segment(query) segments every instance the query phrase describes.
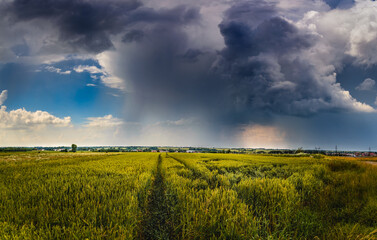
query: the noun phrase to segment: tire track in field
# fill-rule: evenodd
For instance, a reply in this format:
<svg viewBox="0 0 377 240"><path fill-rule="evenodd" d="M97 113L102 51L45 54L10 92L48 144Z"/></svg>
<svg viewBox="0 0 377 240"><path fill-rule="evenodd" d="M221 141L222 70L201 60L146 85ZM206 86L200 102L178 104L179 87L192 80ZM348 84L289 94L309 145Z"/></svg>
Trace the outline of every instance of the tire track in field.
<svg viewBox="0 0 377 240"><path fill-rule="evenodd" d="M169 222L170 219L169 204L166 198L165 192L165 188L164 177L161 169L162 167L162 158L159 154L157 162L157 167L150 193L148 197L148 202L146 214L145 219L143 222L143 238L147 240L158 239L162 239L166 240L170 239L174 239L173 236L172 226Z"/></svg>
<svg viewBox="0 0 377 240"><path fill-rule="evenodd" d="M193 167L189 166L185 161L170 155L166 154L167 159L169 157L175 160L183 165L188 169L192 171L194 176L202 179L206 180L210 188L213 189L222 186L226 189L232 190L236 192L237 194L237 198L245 204L250 207L254 207L256 205L255 204L247 202L248 198L246 198L239 194L239 191L231 186L227 186L222 183L221 181L217 181L216 177L210 178L204 174L205 173L199 171ZM272 232L274 231L274 226L271 222L271 218L267 220L269 220L269 231ZM255 193L253 197L257 196L255 195ZM255 214L253 216L257 217Z"/></svg>
<svg viewBox="0 0 377 240"><path fill-rule="evenodd" d="M188 169L192 171L194 177L204 179L208 184L211 189L214 189L218 187L222 186L228 189L230 189L236 192L237 192L237 198L249 206L254 206L251 204L247 203L246 199L240 195L238 191L231 186L227 186L222 183L221 181L217 181L217 179L215 178L209 178L203 173L189 166L185 161L170 155L166 154L167 159L169 157L175 160L183 165ZM213 170L208 169L211 171Z"/></svg>
<svg viewBox="0 0 377 240"><path fill-rule="evenodd" d="M207 178L199 171L189 166L188 166L186 162L180 159L170 155L169 156L166 152L166 158L171 158L180 163L183 165L192 172L194 177L196 178L200 178L205 179Z"/></svg>
<svg viewBox="0 0 377 240"><path fill-rule="evenodd" d="M202 179L206 181L211 189L213 189L221 186L221 182L217 181L216 179L210 178L200 171L188 165L185 161L170 155L169 156L166 152L166 158L171 158L185 166L188 169L193 173L193 177L196 178Z"/></svg>

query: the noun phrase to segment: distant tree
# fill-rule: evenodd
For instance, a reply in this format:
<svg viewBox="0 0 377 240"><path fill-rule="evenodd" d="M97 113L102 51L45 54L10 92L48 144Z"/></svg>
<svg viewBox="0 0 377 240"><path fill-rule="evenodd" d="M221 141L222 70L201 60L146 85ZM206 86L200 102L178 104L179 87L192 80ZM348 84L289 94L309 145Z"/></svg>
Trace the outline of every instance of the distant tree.
<svg viewBox="0 0 377 240"><path fill-rule="evenodd" d="M298 153L303 153L304 152L302 147L300 147L295 151L296 155Z"/></svg>
<svg viewBox="0 0 377 240"><path fill-rule="evenodd" d="M277 150L273 150L268 153L272 154L281 154L284 152Z"/></svg>
<svg viewBox="0 0 377 240"><path fill-rule="evenodd" d="M77 145L76 144L72 144L71 148L72 146L72 152L76 152L77 150Z"/></svg>

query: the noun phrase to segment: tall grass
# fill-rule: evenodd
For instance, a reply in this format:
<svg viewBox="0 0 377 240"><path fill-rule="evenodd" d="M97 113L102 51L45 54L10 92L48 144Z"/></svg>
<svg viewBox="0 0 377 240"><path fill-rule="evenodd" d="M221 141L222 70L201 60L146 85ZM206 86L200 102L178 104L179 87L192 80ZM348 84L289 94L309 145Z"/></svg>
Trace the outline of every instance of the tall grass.
<svg viewBox="0 0 377 240"><path fill-rule="evenodd" d="M0 154L0 239L214 239L377 239L377 166L359 161L337 157L309 156L275 156L216 154L189 154L171 153L167 154L145 153L96 154L86 153L15 153L17 154Z"/></svg>
<svg viewBox="0 0 377 240"><path fill-rule="evenodd" d="M376 239L377 219L377 211L376 207L377 199L377 170L374 166L344 159L332 159L315 156L292 157L288 156L259 156L216 154L169 154L175 159L179 159L187 168L200 170L205 179L216 180L220 189L235 192L233 202L245 203L248 210L245 216L253 220L254 226L249 229L247 236L255 238L290 239L311 239L315 238L326 239ZM181 195L195 195L188 192L190 187L189 183L186 183L186 192ZM242 238L246 235L241 234L233 238ZM196 207L196 212L206 212L207 210L198 211ZM195 190L195 185L190 188Z"/></svg>
<svg viewBox="0 0 377 240"><path fill-rule="evenodd" d="M132 239L138 237L139 225L143 217L142 209L146 203L151 179L151 169L157 155L126 154L128 155L80 155L50 155L45 159L30 161L3 161L0 166L0 236L4 238L25 239L51 239L116 238Z"/></svg>
<svg viewBox="0 0 377 240"><path fill-rule="evenodd" d="M250 239L253 235L256 224L251 214L247 205L237 198L237 193L231 189L228 189L221 186L216 188L211 188L205 177L199 178L195 177L192 170L188 169L181 163L173 160L173 158L165 158L163 166L165 170L167 184L168 186L167 192L172 199L177 199L170 201L175 203L172 216L171 217L176 225L176 236L180 239L235 239L239 238L246 239Z"/></svg>

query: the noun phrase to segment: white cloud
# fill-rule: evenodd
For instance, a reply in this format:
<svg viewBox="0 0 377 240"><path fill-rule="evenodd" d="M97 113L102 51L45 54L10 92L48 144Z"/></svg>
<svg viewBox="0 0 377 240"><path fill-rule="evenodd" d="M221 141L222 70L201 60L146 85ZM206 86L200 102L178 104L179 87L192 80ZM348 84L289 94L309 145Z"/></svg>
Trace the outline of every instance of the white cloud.
<svg viewBox="0 0 377 240"><path fill-rule="evenodd" d="M71 125L71 117L59 118L45 111L40 111L40 110L33 112L22 109L7 111L6 106L1 106L0 111L0 129L19 129L38 128L42 128L47 126L60 127L66 127Z"/></svg>
<svg viewBox="0 0 377 240"><path fill-rule="evenodd" d="M126 90L125 81L121 78L116 75L115 66L113 63L114 59L112 58L119 58L119 56L116 52L112 51L107 51L97 55L97 58L98 62L104 70L104 74L100 77L101 81L107 86L111 88L113 88L121 90Z"/></svg>
<svg viewBox="0 0 377 240"><path fill-rule="evenodd" d="M71 117L59 118L45 111L40 111L40 110L33 112L23 109L25 108L8 111L6 106L0 106L0 129L19 129L42 128L47 126L60 127L66 127L71 126ZM7 90L3 90L0 95L0 105L3 104L7 97Z"/></svg>
<svg viewBox="0 0 377 240"><path fill-rule="evenodd" d="M104 75L100 77L101 81L108 87L121 90L125 90L124 83L122 79L118 77L109 75Z"/></svg>
<svg viewBox="0 0 377 240"><path fill-rule="evenodd" d="M335 9L331 11L321 12L308 12L304 18L299 22L299 26L303 24L310 30L317 34L321 39L321 43L323 60L331 65L340 64L346 55L354 57L357 63L369 65L377 63L377 56L375 53L377 50L377 6L374 1L356 0L354 6L348 9Z"/></svg>
<svg viewBox="0 0 377 240"><path fill-rule="evenodd" d="M351 96L350 92L343 89L341 87L339 83L337 83L330 86L332 87L328 90L331 91L332 100L330 105L327 107L330 109L338 108L343 109L349 111L369 113L373 113L377 111L374 108L367 104L358 101L354 98Z"/></svg>
<svg viewBox="0 0 377 240"><path fill-rule="evenodd" d="M377 112L374 108L353 98L348 91L344 90L341 85L337 83L336 72L341 72L344 66L344 63L351 55L355 61L354 64L362 64L369 65L377 63L377 58L375 54L377 47L377 28L372 27L377 25L377 9L375 3L371 1L356 1L354 7L347 9L336 9L324 12L312 11L307 12L303 18L294 24L302 31L307 32L317 37L315 45L303 52L297 58L303 59L310 64L313 68L312 74L323 93L331 97L331 102L326 102L320 99L314 99L307 101L296 103L311 109L313 113L322 109L342 109L346 111L367 112ZM374 86L374 80L370 79L360 86L356 89L363 90Z"/></svg>
<svg viewBox="0 0 377 240"><path fill-rule="evenodd" d="M368 78L366 79L359 85L354 89L358 90L363 91L368 91L372 90L375 85L375 80L371 79L372 78Z"/></svg>
<svg viewBox="0 0 377 240"><path fill-rule="evenodd" d="M71 117L60 118L45 111L28 111L23 108L14 110L8 111L6 106L0 106L0 146L36 146L40 145L47 146L69 145L73 143L84 145L118 145L126 140L126 136L132 135L140 126L136 123L124 123L121 119L108 115L101 117L88 117L86 123L74 126L71 121ZM3 90L0 94L1 105L7 97L7 90ZM134 143L130 140L128 144Z"/></svg>
<svg viewBox="0 0 377 240"><path fill-rule="evenodd" d="M102 68L99 68L95 66L81 65L78 66L74 68L75 71L79 73L85 72L89 72L94 80L98 77L94 74L101 74L100 79L103 83L105 85L108 87L121 90L125 90L124 81L120 78L114 75L114 73L111 68L109 64L110 64L108 57L105 52L101 54L97 55L97 59Z"/></svg>
<svg viewBox="0 0 377 240"><path fill-rule="evenodd" d="M211 147L224 145L231 136L228 133L216 138L209 137L206 131L207 127L202 126L194 119L182 119L175 121L170 121L153 123L125 122L118 118L116 118L111 115L107 115L102 117L88 117L86 123L82 124L57 127L53 125L44 125L45 127L11 128L5 128L0 130L0 146L68 146L73 143L81 146L118 145L157 145L174 146L178 145L185 146L204 146ZM234 141L232 144L237 147L238 142ZM216 130L221 132L221 129Z"/></svg>
<svg viewBox="0 0 377 240"><path fill-rule="evenodd" d="M113 117L112 115L107 115L103 117L91 117L87 118L87 124L84 125L84 127L93 128L104 128L115 127L123 125L124 123L121 119Z"/></svg>
<svg viewBox="0 0 377 240"><path fill-rule="evenodd" d="M90 73L91 74L105 74L105 71L95 66L81 65L74 67L74 71L79 72L77 73L81 73L85 71Z"/></svg>
<svg viewBox="0 0 377 240"><path fill-rule="evenodd" d="M93 117L87 118L88 122L85 124L72 125L70 117L58 118L46 112L39 111L33 112L29 112L23 109L7 112L5 106L0 107L0 146L61 146L63 145L68 146L73 143L83 146L104 145L118 145L121 143L136 144L133 137L132 141L129 137L140 126L136 123L124 123L119 119L109 115L102 117Z"/></svg>
<svg viewBox="0 0 377 240"><path fill-rule="evenodd" d="M1 105L6 101L7 97L7 90L3 90L0 94L0 105Z"/></svg>
<svg viewBox="0 0 377 240"><path fill-rule="evenodd" d="M292 82L288 81L282 81L274 83L271 87L271 89L278 89L293 90L296 86L296 84Z"/></svg>
<svg viewBox="0 0 377 240"><path fill-rule="evenodd" d="M348 106L348 108L357 112L361 112L370 113L376 112L376 110L374 108L367 104L360 102L355 99L350 95L349 91L348 91L343 90L337 93L342 96L337 99L337 100L343 102L345 106L344 107L346 110ZM342 104L338 102L338 106L342 106Z"/></svg>
<svg viewBox="0 0 377 240"><path fill-rule="evenodd" d="M63 71L59 68L57 68L52 66L48 66L44 68L46 69L46 70L50 72L54 72L58 74L67 75L71 73L71 71L70 70L64 71Z"/></svg>
<svg viewBox="0 0 377 240"><path fill-rule="evenodd" d="M94 87L98 85L94 84L86 84L86 86L90 87Z"/></svg>

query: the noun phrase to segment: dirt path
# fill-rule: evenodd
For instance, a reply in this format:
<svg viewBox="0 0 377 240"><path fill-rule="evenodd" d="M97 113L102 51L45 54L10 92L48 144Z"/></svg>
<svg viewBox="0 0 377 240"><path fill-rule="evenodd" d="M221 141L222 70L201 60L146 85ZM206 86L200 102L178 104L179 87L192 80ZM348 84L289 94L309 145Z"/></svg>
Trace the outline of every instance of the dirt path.
<svg viewBox="0 0 377 240"><path fill-rule="evenodd" d="M165 196L165 190L164 177L161 169L162 167L162 159L161 155L159 155L157 164L157 168L154 180L152 186L151 192L148 198L148 204L146 217L145 221L144 232L144 239L150 240L155 239L173 239L171 225L168 223L170 214L169 211L168 203Z"/></svg>

